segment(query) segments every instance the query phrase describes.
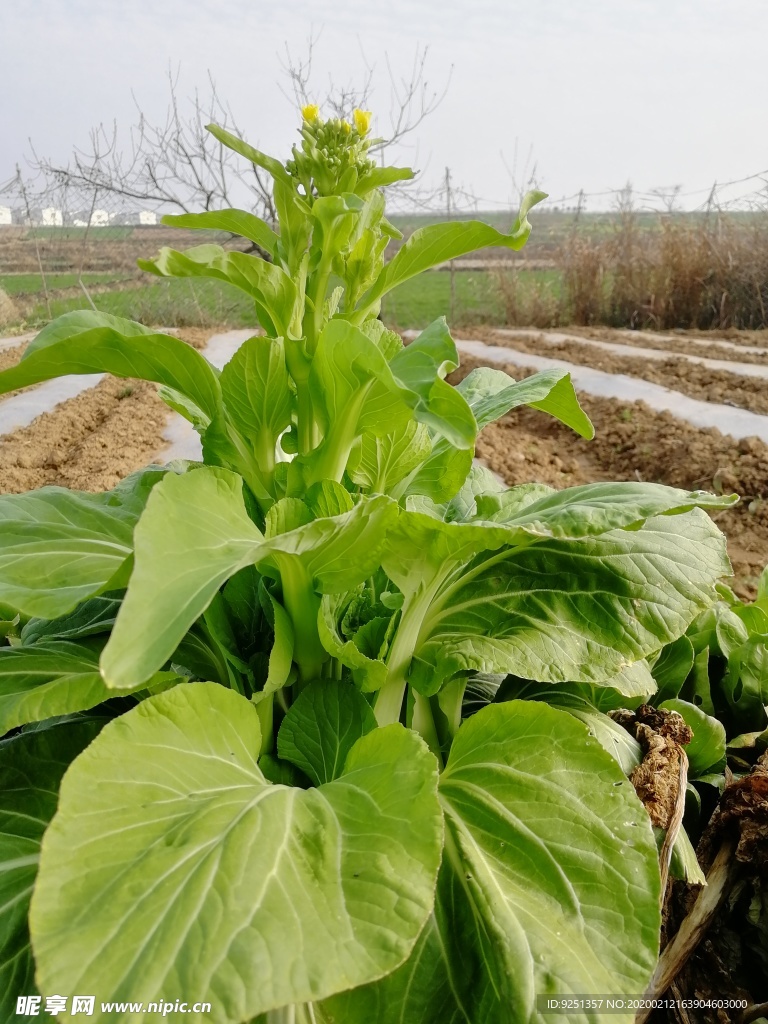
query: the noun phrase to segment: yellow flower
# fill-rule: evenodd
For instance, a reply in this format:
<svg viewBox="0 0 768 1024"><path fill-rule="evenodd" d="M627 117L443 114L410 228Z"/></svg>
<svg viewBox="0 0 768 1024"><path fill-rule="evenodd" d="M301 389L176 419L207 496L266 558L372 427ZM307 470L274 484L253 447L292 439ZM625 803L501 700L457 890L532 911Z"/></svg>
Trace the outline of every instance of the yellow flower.
<svg viewBox="0 0 768 1024"><path fill-rule="evenodd" d="M351 128L350 124L346 121L342 121L341 124L342 129L345 134L349 134L351 130Z"/></svg>
<svg viewBox="0 0 768 1024"><path fill-rule="evenodd" d="M309 123L316 121L319 117L320 109L319 105L315 104L308 104L302 107L302 115L304 120Z"/></svg>
<svg viewBox="0 0 768 1024"><path fill-rule="evenodd" d="M361 136L365 136L369 132L371 123L372 113L371 111L364 111L359 109L355 109L353 115L356 129Z"/></svg>

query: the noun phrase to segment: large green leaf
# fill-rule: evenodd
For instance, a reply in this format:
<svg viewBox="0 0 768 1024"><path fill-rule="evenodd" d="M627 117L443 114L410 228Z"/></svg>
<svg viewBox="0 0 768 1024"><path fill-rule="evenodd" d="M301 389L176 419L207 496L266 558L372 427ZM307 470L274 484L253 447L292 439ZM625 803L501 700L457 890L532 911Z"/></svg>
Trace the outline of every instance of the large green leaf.
<svg viewBox="0 0 768 1024"><path fill-rule="evenodd" d="M411 417L411 412L383 354L375 342L360 330L341 320L333 320L322 330L312 362L309 383L314 412L323 435L323 442L307 460L311 470L311 482L323 479L340 479L353 444L365 429L380 436L405 425ZM371 390L378 384L375 401L371 401Z"/></svg>
<svg viewBox="0 0 768 1024"><path fill-rule="evenodd" d="M281 433L290 425L293 402L285 360L284 343L282 338L252 337L244 343L222 370L221 379L222 394L229 418L239 434L249 442L254 451L257 464L262 475L268 478L274 467L276 455L276 443Z"/></svg>
<svg viewBox="0 0 768 1024"><path fill-rule="evenodd" d="M415 528L414 512L402 514L383 568L405 593L433 592L421 623L412 680L420 687L438 688L442 679L461 671L510 672L523 678L551 681L603 682L683 633L696 614L713 600L717 580L730 571L723 536L703 511L696 509L688 513L650 518L642 528L615 530L578 539L544 538L516 546L501 547L492 555L479 555L467 564L453 567L444 548L453 533L466 535L468 547L482 534L479 526L433 523L435 559ZM442 575L444 582L437 589L429 582Z"/></svg>
<svg viewBox="0 0 768 1024"><path fill-rule="evenodd" d="M180 392L194 403L208 418L213 416L219 404L220 395L216 371L199 352L178 338L152 330L132 321L95 311L79 311L64 314L45 327L29 345L19 363L0 373L0 394L62 375L107 372L119 377L137 378L153 381Z"/></svg>
<svg viewBox="0 0 768 1024"><path fill-rule="evenodd" d="M203 613L222 584L244 566L252 563L264 536L247 515L242 494L242 480L234 474L223 469L201 468L181 476L169 476L155 488L134 534L135 563L128 591L101 660L101 669L108 686L128 689L143 682L165 663L196 619Z"/></svg>
<svg viewBox="0 0 768 1024"><path fill-rule="evenodd" d="M483 709L461 726L439 786L447 822L446 852L439 878L435 911L406 965L379 982L336 996L322 1006L329 1021L338 1024L359 1020L371 1024L447 1024L543 1024L551 1018L537 1006L537 997L598 993L631 996L644 991L656 962L659 937L659 879L656 847L649 820L619 766L588 733L585 727L562 712L534 702L516 701ZM572 1023L597 1020L595 1012L574 1010L565 1015ZM614 1017L629 1024L634 1010Z"/></svg>
<svg viewBox="0 0 768 1024"><path fill-rule="evenodd" d="M551 415L573 429L582 436L591 439L594 435L594 428L580 406L569 373L560 369L545 370L516 382L504 371L487 367L479 367L472 370L457 386L471 408L480 429L521 405L528 405Z"/></svg>
<svg viewBox="0 0 768 1024"><path fill-rule="evenodd" d="M364 314L388 291L435 265L476 250L491 246L499 246L515 250L522 249L532 229L526 217L531 208L546 197L545 193L533 191L524 196L518 217L507 235L485 223L478 221L450 222L427 226L414 231L395 256L385 267L370 290L361 298L360 309Z"/></svg>
<svg viewBox="0 0 768 1024"><path fill-rule="evenodd" d="M659 484L638 482L597 482L550 492L532 502L519 503L518 496L526 485L498 495L500 510L486 517L488 521L513 526L525 526L530 532L546 536L574 538L600 534L612 529L629 527L655 516L676 514L697 508L725 509L739 500L737 495L721 496L702 491L688 491Z"/></svg>
<svg viewBox="0 0 768 1024"><path fill-rule="evenodd" d="M581 408L569 375L559 370L547 370L518 382L513 381L504 371L489 368L476 368L455 387L466 401L480 429L512 409L525 404L549 413L585 437L591 438L594 433L593 427ZM408 482L407 493L426 496L437 502L445 502L454 497L466 478L472 464L471 453L455 447L445 435L436 439L432 451L416 474Z"/></svg>
<svg viewBox="0 0 768 1024"><path fill-rule="evenodd" d="M353 446L362 435L399 439L413 418L468 451L474 442L476 427L472 413L461 395L442 379L458 363L456 349L443 319L437 321L411 345L395 354L390 361L377 340L343 320L332 320L320 334L309 379L315 414L324 437L320 446L307 458L298 460L294 470L305 463L310 468L302 479L297 478L295 492L318 479L339 479L347 464ZM357 466L357 456L352 455L352 467Z"/></svg>
<svg viewBox="0 0 768 1024"><path fill-rule="evenodd" d="M351 683L332 680L320 680L309 685L289 708L278 735L278 753L281 758L290 761L305 772L317 786L330 782L342 775L347 757L357 740L376 727L376 721L370 706L363 696Z"/></svg>
<svg viewBox="0 0 768 1024"><path fill-rule="evenodd" d="M0 1019L7 1022L15 1018L17 997L35 993L34 966L30 946L27 920L29 903L37 872L40 844L45 830L56 809L59 783L68 765L97 734L103 723L98 720L85 720L80 722L69 722L47 729L25 733L0 743Z"/></svg>
<svg viewBox="0 0 768 1024"><path fill-rule="evenodd" d="M297 296L296 286L290 277L278 266L253 255L236 251L229 251L212 244L204 244L182 252L164 246L152 260L137 260L141 268L158 276L181 277L207 277L227 282L244 291L254 300L260 321L265 330L272 336L288 336Z"/></svg>
<svg viewBox="0 0 768 1024"><path fill-rule="evenodd" d="M394 430L381 437L369 432L363 433L358 450L348 464L347 471L351 479L368 493L382 493L397 496L398 485L428 457L432 447L427 426L410 419L401 429Z"/></svg>
<svg viewBox="0 0 768 1024"><path fill-rule="evenodd" d="M164 471L151 469L127 479L111 492L93 494L52 487L17 495L0 495L0 599L24 614L52 619L70 612L83 600L104 589L123 568L133 549L133 531L151 488L164 476Z"/></svg>
<svg viewBox="0 0 768 1024"><path fill-rule="evenodd" d="M403 965L377 982L344 992L332 997L321 1004L322 1024L412 1024L468 1024L472 1019L461 1004L461 996L451 975L453 971L460 972L461 968L447 961L450 952L433 912L422 931L411 955Z"/></svg>
<svg viewBox="0 0 768 1024"><path fill-rule="evenodd" d="M321 998L387 974L407 958L431 910L442 842L436 762L417 735L398 726L375 730L359 740L348 756L343 776L326 785L306 791L268 783L255 763L261 737L257 711L248 701L222 686L200 683L170 690L113 721L69 771L63 784L58 812L45 837L30 919L39 983L45 992L99 992L104 999L140 1000L149 992L180 992L190 1002L207 999L214 1005L206 1020L236 1024L275 1007ZM98 1013L93 1021L124 1019Z"/></svg>
<svg viewBox="0 0 768 1024"><path fill-rule="evenodd" d="M99 671L99 646L52 640L28 646L0 647L0 736L19 726L92 708L115 696L114 692L106 687ZM150 682L166 686L180 680L176 674L168 672L154 675Z"/></svg>
<svg viewBox="0 0 768 1024"><path fill-rule="evenodd" d="M304 586L304 592L333 592L355 586L376 568L387 528L397 512L396 504L383 496L361 500L349 514L315 520L265 538L246 513L241 478L226 470L206 466L181 476L168 476L153 492L135 532L135 565L127 592L110 639L102 655L101 668L107 685L119 688L139 686L165 663L196 619L204 612L223 583L246 565L258 565L260 570L281 580L287 598ZM316 629L316 608L311 621L294 621L294 630ZM284 508L283 502L271 508L268 523L273 522ZM303 506L309 521L312 514Z"/></svg>
<svg viewBox="0 0 768 1024"><path fill-rule="evenodd" d="M443 378L459 366L458 353L444 318L439 318L428 327L409 345L405 347L390 360L390 368L395 378L408 392L408 403L413 409L417 419L445 438L457 448L464 449L473 447L478 427L473 413L459 390L450 386Z"/></svg>
<svg viewBox="0 0 768 1024"><path fill-rule="evenodd" d="M53 640L78 640L109 633L114 623L121 601L120 597L93 597L83 602L69 614L53 619L31 618L21 630L20 638L24 646L33 645L41 641L47 642Z"/></svg>
<svg viewBox="0 0 768 1024"><path fill-rule="evenodd" d="M48 641L29 647L0 647L0 736L23 724L91 708L114 695L105 686L98 669L98 649L65 641Z"/></svg>
<svg viewBox="0 0 768 1024"><path fill-rule="evenodd" d="M198 213L187 213L175 215L165 215L162 219L164 223L175 227L202 230L224 231L239 235L253 242L274 257L277 241L277 236L274 231L265 221L251 213L237 209L225 209Z"/></svg>

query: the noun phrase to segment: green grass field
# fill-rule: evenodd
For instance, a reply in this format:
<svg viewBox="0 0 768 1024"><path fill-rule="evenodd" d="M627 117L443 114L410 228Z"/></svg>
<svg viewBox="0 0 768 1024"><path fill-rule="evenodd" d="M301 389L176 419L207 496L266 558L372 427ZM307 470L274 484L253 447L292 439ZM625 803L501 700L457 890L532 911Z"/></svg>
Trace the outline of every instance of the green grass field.
<svg viewBox="0 0 768 1024"><path fill-rule="evenodd" d="M37 293L43 293L43 280L41 274L20 274L0 275L0 287L8 296L21 295L33 295ZM63 289L78 285L78 275L71 273L52 273L45 275L45 283L49 290ZM106 283L119 282L127 279L127 275L113 272L91 272L82 274L83 283L87 286Z"/></svg>
<svg viewBox="0 0 768 1024"><path fill-rule="evenodd" d="M137 288L108 290L93 296L94 305L101 311L149 324L162 324L168 326L217 326L246 327L255 323L253 306L247 295L231 285L213 280L148 279L147 285ZM442 271L429 273L402 285L386 296L382 304L382 319L393 328L423 328L442 315L454 323L505 324L505 305L495 274L482 271L456 271L455 276L455 295L452 309L450 273ZM557 287L559 276L557 272L530 270L517 274L518 302L523 303L532 290L543 285ZM87 306L83 296L51 300L52 317ZM49 321L48 310L41 298L25 318L30 325L37 326Z"/></svg>
<svg viewBox="0 0 768 1024"><path fill-rule="evenodd" d="M246 327L256 323L253 304L245 293L224 282L201 280L192 281L171 279L163 280L150 279L146 286L139 288L109 290L93 296L93 302L98 310L151 325L178 326L217 326ZM54 318L66 312L87 307L83 295L65 299L52 299L51 314ZM49 318L45 302L39 302L26 317L29 324L36 326L45 323Z"/></svg>
<svg viewBox="0 0 768 1024"><path fill-rule="evenodd" d="M441 315L455 322L500 323L503 318L503 306L492 276L484 271L457 271L454 276L455 294L452 310L451 295L451 274L443 271L426 274L403 284L385 297L382 303L382 317L385 322L399 328L423 328Z"/></svg>

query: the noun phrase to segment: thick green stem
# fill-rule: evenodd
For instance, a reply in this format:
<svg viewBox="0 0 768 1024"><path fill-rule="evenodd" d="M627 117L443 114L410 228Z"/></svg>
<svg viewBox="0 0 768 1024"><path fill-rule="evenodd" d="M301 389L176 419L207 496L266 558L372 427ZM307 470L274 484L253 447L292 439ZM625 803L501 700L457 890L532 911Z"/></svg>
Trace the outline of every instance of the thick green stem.
<svg viewBox="0 0 768 1024"><path fill-rule="evenodd" d="M439 739L429 699L412 689L413 709L411 727L420 734L437 758L442 769L443 763Z"/></svg>
<svg viewBox="0 0 768 1024"><path fill-rule="evenodd" d="M259 755L271 752L274 740L273 719L273 713L274 695L270 695L256 705L256 708L260 723L261 731L261 744Z"/></svg>
<svg viewBox="0 0 768 1024"><path fill-rule="evenodd" d="M267 429L263 428L260 432L255 447L255 457L268 491L273 492L273 480L276 457L276 444L275 439Z"/></svg>
<svg viewBox="0 0 768 1024"><path fill-rule="evenodd" d="M314 592L311 579L302 565L295 557L287 556L277 558L281 578L284 604L293 624L295 639L294 660L299 670L299 684L305 684L321 676L323 667L329 656L321 644L317 625L320 606L320 597Z"/></svg>
<svg viewBox="0 0 768 1024"><path fill-rule="evenodd" d="M296 379L298 415L298 450L301 455L309 454L317 444L317 433L308 381Z"/></svg>
<svg viewBox="0 0 768 1024"><path fill-rule="evenodd" d="M401 611L399 624L387 659L388 673L387 681L378 694L374 709L378 724L382 726L399 720L410 664L417 648L424 621L445 574L438 572L429 583L406 597Z"/></svg>
<svg viewBox="0 0 768 1024"><path fill-rule="evenodd" d="M401 617L387 661L388 669L387 681L377 694L374 711L379 726L391 724L399 721L407 683L407 673L413 656L422 618L429 604L425 605L423 612L419 614L418 601L415 608L414 603L406 600L401 613Z"/></svg>

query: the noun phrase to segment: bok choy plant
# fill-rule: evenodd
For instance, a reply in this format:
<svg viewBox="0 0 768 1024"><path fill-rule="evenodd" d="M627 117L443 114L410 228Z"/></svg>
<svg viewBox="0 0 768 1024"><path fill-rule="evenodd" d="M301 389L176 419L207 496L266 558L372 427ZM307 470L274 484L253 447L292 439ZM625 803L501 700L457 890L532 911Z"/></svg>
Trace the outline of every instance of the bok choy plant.
<svg viewBox="0 0 768 1024"><path fill-rule="evenodd" d="M66 314L42 329L16 366L0 374L0 394L63 374L102 372L154 381L167 404L194 424L202 439L203 461L148 467L105 494L53 488L0 497L0 736L0 1004L10 1020L18 994L96 995L95 1021L149 1021L147 1009L99 1010L99 1002L209 1001L211 1009L168 1018L189 1021L354 1024L513 1024L544 1019L541 999L578 993L642 994L657 959L660 921L657 849L651 825L598 721L534 699L505 699L504 676L553 686L575 682L636 702L656 689L649 663L717 599L717 581L730 571L722 535L706 513L735 499L641 483L600 483L558 491L536 484L507 488L472 458L478 430L521 404L543 410L588 438L593 433L566 372L551 369L517 382L497 369L476 368L455 388L444 380L459 361L445 320L436 321L407 346L377 318L383 295L432 266L488 245L520 250L531 232L527 214L544 194L529 193L509 234L472 220L417 229L387 262L387 245L401 235L385 216L384 188L413 174L373 161L368 112L346 124L307 106L293 155L283 164L212 125L214 136L272 177L278 224L235 209L165 218L179 227L237 232L270 258L205 244L182 252L167 248L141 266L155 275L223 279L250 295L259 327L220 373L183 340L93 310ZM595 1020L594 1010L574 1009L567 1020Z"/></svg>

